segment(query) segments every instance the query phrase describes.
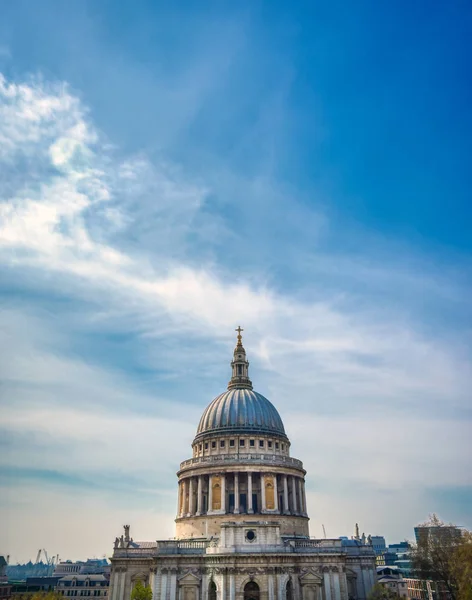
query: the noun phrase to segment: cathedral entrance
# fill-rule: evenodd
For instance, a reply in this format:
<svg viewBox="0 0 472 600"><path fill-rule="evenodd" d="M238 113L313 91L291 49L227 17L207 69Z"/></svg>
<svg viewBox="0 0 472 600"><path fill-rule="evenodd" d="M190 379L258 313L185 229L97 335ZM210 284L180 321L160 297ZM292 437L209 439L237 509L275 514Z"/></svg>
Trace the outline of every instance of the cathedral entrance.
<svg viewBox="0 0 472 600"><path fill-rule="evenodd" d="M216 584L213 582L215 581L211 581L209 585L208 594L208 600L217 600L217 591Z"/></svg>
<svg viewBox="0 0 472 600"><path fill-rule="evenodd" d="M259 600L260 596L260 592L258 584L252 581L246 584L244 588L244 600Z"/></svg>
<svg viewBox="0 0 472 600"><path fill-rule="evenodd" d="M286 600L293 600L293 584L291 579L290 578L287 582L286 587Z"/></svg>

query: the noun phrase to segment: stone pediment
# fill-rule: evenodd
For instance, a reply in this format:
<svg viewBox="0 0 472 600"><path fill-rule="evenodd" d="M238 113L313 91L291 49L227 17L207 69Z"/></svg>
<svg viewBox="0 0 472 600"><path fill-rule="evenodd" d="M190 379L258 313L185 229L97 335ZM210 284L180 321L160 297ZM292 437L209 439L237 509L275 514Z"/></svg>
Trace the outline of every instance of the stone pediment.
<svg viewBox="0 0 472 600"><path fill-rule="evenodd" d="M300 581L302 584L322 584L323 580L321 576L317 573L311 570L308 571L300 576Z"/></svg>
<svg viewBox="0 0 472 600"><path fill-rule="evenodd" d="M195 573L189 571L183 575L178 578L179 584L184 585L194 585L199 584L200 580L200 576L199 578Z"/></svg>
<svg viewBox="0 0 472 600"><path fill-rule="evenodd" d="M356 572L348 568L346 568L346 576L350 578L357 578L357 576Z"/></svg>

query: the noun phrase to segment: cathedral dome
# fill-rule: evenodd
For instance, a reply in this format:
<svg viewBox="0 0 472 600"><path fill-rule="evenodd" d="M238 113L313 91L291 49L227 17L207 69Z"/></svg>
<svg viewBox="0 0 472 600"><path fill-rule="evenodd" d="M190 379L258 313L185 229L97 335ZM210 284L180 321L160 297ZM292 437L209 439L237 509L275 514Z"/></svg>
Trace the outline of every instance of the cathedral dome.
<svg viewBox="0 0 472 600"><path fill-rule="evenodd" d="M265 434L286 437L284 427L280 416L273 404L266 398L253 390L251 381L248 372L249 363L246 358L246 353L242 343L241 330L238 326L238 336L232 363L232 376L228 386L228 390L215 398L205 410L200 420L195 440L214 435L229 433L246 434Z"/></svg>
<svg viewBox="0 0 472 600"><path fill-rule="evenodd" d="M234 387L216 397L205 410L200 420L197 431L196 440L203 437L214 434L236 433L241 434L266 434L286 437L282 420L277 410L268 399L251 389Z"/></svg>

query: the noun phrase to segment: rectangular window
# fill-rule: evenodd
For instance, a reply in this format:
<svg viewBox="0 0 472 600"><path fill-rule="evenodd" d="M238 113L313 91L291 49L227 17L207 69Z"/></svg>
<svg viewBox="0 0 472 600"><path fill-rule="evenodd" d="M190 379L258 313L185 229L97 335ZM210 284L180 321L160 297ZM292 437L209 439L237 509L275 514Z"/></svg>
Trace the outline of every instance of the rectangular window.
<svg viewBox="0 0 472 600"><path fill-rule="evenodd" d="M212 443L212 448L216 448L216 441L212 441L212 442L211 445Z"/></svg>
<svg viewBox="0 0 472 600"><path fill-rule="evenodd" d="M208 447L208 443L209 442L205 443L205 448L207 451Z"/></svg>
<svg viewBox="0 0 472 600"><path fill-rule="evenodd" d="M264 440L259 440L259 446L260 448L264 448Z"/></svg>
<svg viewBox="0 0 472 600"><path fill-rule="evenodd" d="M255 446L255 440L250 440L250 446L253 447Z"/></svg>
<svg viewBox="0 0 472 600"><path fill-rule="evenodd" d="M272 448L272 441L268 441L268 448Z"/></svg>
<svg viewBox="0 0 472 600"><path fill-rule="evenodd" d="M275 444L275 448L278 449L279 449L279 444L277 441Z"/></svg>
<svg viewBox="0 0 472 600"><path fill-rule="evenodd" d="M225 447L225 440L220 440L220 447L223 448Z"/></svg>
<svg viewBox="0 0 472 600"><path fill-rule="evenodd" d="M244 439L240 439L240 446L243 447L245 446L245 441Z"/></svg>
<svg viewBox="0 0 472 600"><path fill-rule="evenodd" d="M229 442L230 447L234 447L235 445L235 440L233 439L232 438Z"/></svg>

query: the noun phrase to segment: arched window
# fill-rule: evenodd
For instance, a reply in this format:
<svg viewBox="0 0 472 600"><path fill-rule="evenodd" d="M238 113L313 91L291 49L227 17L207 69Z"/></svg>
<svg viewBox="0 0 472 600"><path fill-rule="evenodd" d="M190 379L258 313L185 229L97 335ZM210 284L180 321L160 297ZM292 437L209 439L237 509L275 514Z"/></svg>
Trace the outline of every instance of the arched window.
<svg viewBox="0 0 472 600"><path fill-rule="evenodd" d="M252 581L250 581L245 585L244 590L244 600L259 600L260 594L260 592L258 584Z"/></svg>
<svg viewBox="0 0 472 600"><path fill-rule="evenodd" d="M287 582L286 587L286 600L293 600L293 584L291 579L290 578Z"/></svg>
<svg viewBox="0 0 472 600"><path fill-rule="evenodd" d="M217 590L216 585L214 581L211 581L209 585L208 594L208 600L217 600Z"/></svg>

